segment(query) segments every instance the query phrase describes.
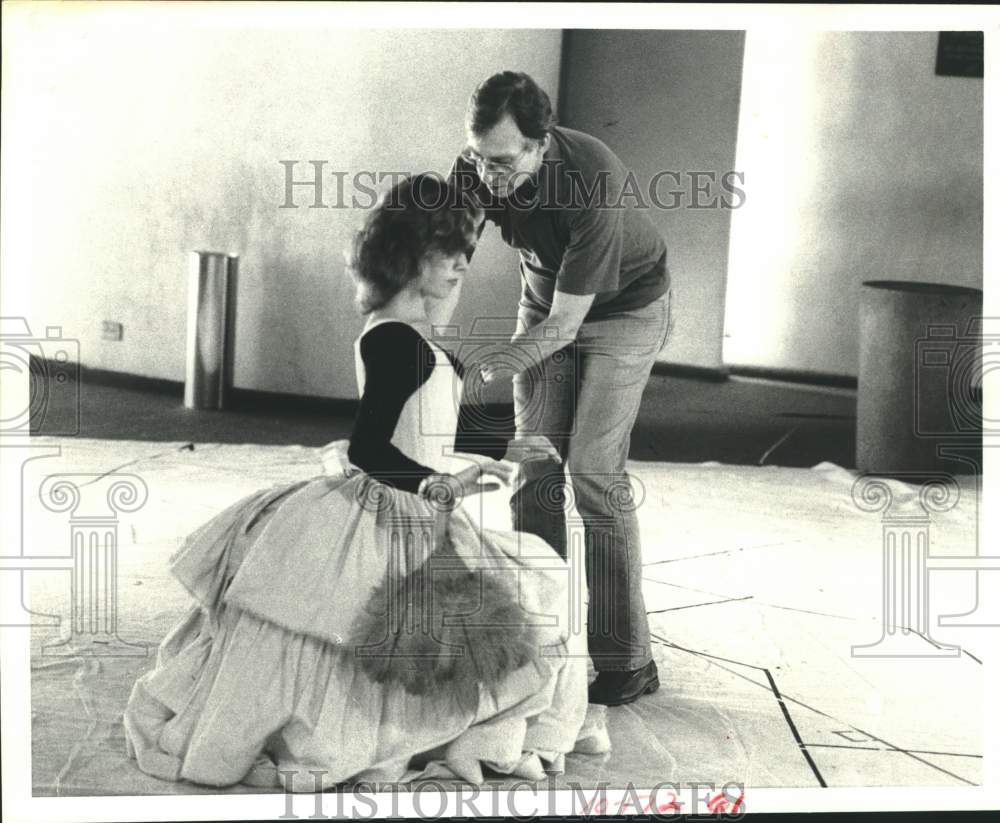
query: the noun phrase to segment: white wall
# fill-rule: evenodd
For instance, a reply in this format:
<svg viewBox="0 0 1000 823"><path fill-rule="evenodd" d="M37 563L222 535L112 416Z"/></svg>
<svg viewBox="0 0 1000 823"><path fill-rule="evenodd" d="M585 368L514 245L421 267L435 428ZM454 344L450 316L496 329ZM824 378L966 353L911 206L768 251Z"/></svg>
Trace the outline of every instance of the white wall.
<svg viewBox="0 0 1000 823"><path fill-rule="evenodd" d="M475 83L502 67L528 70L556 99L562 35L558 30L343 30L313 10L309 24L233 28L225 15L206 22L196 5L176 5L150 22L153 6L62 5L5 9L3 85L3 314L25 314L36 334L54 324L79 341L84 365L176 380L183 379L187 253L202 247L241 255L241 285L235 382L239 387L336 397L355 396L351 343L359 328L341 254L362 214L353 209L308 209L309 192L298 191L299 209L284 209L284 171L279 161L326 160L328 168L347 172L445 170L463 140L461 115ZM662 359L696 365L742 365L854 375L857 361L857 306L862 279L918 279L982 286L982 80L933 75L937 33L748 33L742 70L742 32L573 31L562 83L568 124L599 135L646 178L661 168L744 170L747 201L733 212L677 210L655 215L667 239L678 298L677 330ZM467 330L474 315L510 315L518 294L515 253L488 231L476 255L457 318ZM122 343L100 340L103 319L124 323ZM12 299L12 280L29 292L28 302ZM330 175L325 194L333 203L337 192Z"/></svg>
<svg viewBox="0 0 1000 823"><path fill-rule="evenodd" d="M787 33L771 30L747 32L736 166L746 172L746 205L733 213L726 309L724 358L727 364L854 376L858 367L858 310L863 279L923 280L982 288L983 79L935 76L936 32L893 32Z"/></svg>
<svg viewBox="0 0 1000 823"><path fill-rule="evenodd" d="M175 380L184 379L187 255L193 249L219 250L241 256L235 383L236 387L334 397L355 397L352 341L362 325L351 304L352 288L343 271L343 250L363 214L356 209L305 209L313 200L306 189L296 193L299 209L284 209L284 160L299 160L298 177L310 176L309 160L327 160L327 169L348 171L346 199L356 192L349 182L356 171L445 172L463 143L464 106L478 81L506 67L528 71L555 96L560 58L560 31L346 30L319 23L314 9L308 25L293 25L286 10L284 27L232 27L237 15L200 18L197 6L174 5L151 24L149 8L90 5L38 14L23 6L5 11L3 106L9 127L4 136L5 213L4 272L29 282L30 306L5 302L4 314L26 314L34 331L59 324L66 336L79 338L83 365ZM477 253L459 320L473 312L510 313L517 301L516 256L496 238L487 238ZM124 323L123 342L101 341L101 320ZM337 202L333 176L324 192L328 205Z"/></svg>
<svg viewBox="0 0 1000 823"><path fill-rule="evenodd" d="M743 31L661 31L572 30L566 33L562 109L565 125L593 134L609 145L635 174L644 186L662 170L682 174L680 188L674 178L661 178L658 194L661 205L675 202L671 190L684 191L685 206L693 204L690 172L713 172L719 177L734 168L742 63ZM727 255L731 209L682 207L672 209L650 208L649 215L667 243L674 304L674 331L660 361L711 368L721 367ZM716 185L698 198L703 203L726 194ZM729 195L728 201L736 205L738 199Z"/></svg>

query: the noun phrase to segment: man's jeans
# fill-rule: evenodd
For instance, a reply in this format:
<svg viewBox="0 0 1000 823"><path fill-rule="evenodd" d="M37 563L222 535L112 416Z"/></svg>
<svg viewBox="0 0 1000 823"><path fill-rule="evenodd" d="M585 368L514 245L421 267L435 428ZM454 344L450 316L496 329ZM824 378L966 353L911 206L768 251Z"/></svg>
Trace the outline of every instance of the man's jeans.
<svg viewBox="0 0 1000 823"><path fill-rule="evenodd" d="M515 418L518 435L545 434L563 457L563 466L547 460L524 463L521 486L511 499L513 529L537 534L567 558L566 481L563 467L568 471L571 491L582 525L586 577L589 590L589 652L596 670L635 670L652 660L648 626L642 591L642 568L636 500L625 470L632 430L654 360L666 341L670 328L670 292L645 307L583 323L573 343L549 357L538 367L519 374L514 381ZM518 321L529 328L547 319L545 313L521 303ZM581 524L570 524L573 541Z"/></svg>

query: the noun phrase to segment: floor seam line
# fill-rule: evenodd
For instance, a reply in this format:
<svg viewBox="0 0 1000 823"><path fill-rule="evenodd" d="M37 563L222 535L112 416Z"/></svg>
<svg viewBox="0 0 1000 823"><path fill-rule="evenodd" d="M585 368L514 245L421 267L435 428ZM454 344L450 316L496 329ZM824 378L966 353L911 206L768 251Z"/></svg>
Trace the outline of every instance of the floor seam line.
<svg viewBox="0 0 1000 823"><path fill-rule="evenodd" d="M691 604L663 609L658 610L648 611L647 615L664 613L671 611L680 610L710 605L744 601L753 599L753 595L744 597L730 598L702 603Z"/></svg>
<svg viewBox="0 0 1000 823"><path fill-rule="evenodd" d="M805 746L778 688L776 682L769 669L765 668L764 672L768 680L773 694L777 701L788 726L798 747L821 787L826 788L827 784L808 750Z"/></svg>
<svg viewBox="0 0 1000 823"><path fill-rule="evenodd" d="M974 786L982 785L966 779L935 764L917 756L911 752L896 746L870 733L804 702L791 697L782 698L826 718L847 725L853 730L887 746L892 751L898 751L937 771L941 772L967 785ZM699 652L681 647L655 635L650 635L664 645L707 658L714 665L733 675L761 688L768 688L763 684L758 682L740 672L731 670L714 661L720 660L760 670L767 671L766 669L738 661L729 660L713 655Z"/></svg>

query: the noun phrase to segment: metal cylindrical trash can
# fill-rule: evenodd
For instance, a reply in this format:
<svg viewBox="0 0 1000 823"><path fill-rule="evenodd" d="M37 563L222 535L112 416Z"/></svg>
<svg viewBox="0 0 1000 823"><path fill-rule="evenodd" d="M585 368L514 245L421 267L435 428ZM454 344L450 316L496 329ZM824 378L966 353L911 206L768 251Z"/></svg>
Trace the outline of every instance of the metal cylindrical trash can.
<svg viewBox="0 0 1000 823"><path fill-rule="evenodd" d="M185 407L195 409L220 409L224 407L232 380L235 331L236 287L238 267L238 257L224 253L210 252L192 252L189 259L186 367L184 401Z"/></svg>
<svg viewBox="0 0 1000 823"><path fill-rule="evenodd" d="M969 464L940 455L937 448L943 444L981 445L981 335L982 291L975 289L941 284L901 281L864 281L860 309L860 361L858 378L856 464L859 471L883 474L942 471L955 474L973 471Z"/></svg>

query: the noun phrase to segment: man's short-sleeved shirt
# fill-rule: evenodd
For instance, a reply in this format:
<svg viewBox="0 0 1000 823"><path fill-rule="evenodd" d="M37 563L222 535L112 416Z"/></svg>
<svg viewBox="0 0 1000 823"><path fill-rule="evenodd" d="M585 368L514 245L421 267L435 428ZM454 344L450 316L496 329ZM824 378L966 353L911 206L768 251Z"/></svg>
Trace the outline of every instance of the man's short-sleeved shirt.
<svg viewBox="0 0 1000 823"><path fill-rule="evenodd" d="M451 170L451 180L483 209L487 220L499 226L505 242L519 250L523 302L547 312L555 290L577 295L596 294L587 320L646 306L669 288L669 273L666 263L666 245L647 214L648 202L621 161L602 141L585 133L562 127L552 127L550 143L536 178L523 183L508 200L494 196L480 179L473 165L460 157Z"/></svg>

